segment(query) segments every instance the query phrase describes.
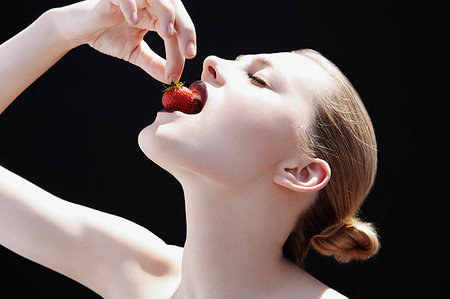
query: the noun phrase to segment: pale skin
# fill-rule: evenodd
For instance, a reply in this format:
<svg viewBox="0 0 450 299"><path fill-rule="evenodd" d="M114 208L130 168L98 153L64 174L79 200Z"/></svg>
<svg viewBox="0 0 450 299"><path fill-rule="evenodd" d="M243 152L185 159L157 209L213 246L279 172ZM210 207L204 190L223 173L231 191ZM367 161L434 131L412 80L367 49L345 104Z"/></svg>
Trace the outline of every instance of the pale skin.
<svg viewBox="0 0 450 299"><path fill-rule="evenodd" d="M154 122L139 133L139 146L148 157L175 176L182 185L186 202L187 238L184 247L169 245L145 228L122 218L68 202L51 194L0 166L0 243L15 252L77 281L106 298L339 298L343 296L320 282L282 256L282 247L301 212L314 201L317 192L327 184L332 171L325 161L308 157L302 154L294 137L296 125L308 125L312 111L311 91L327 81L325 76L314 63L291 53L246 55L230 62L210 55L205 61L201 78L207 86L208 100L202 112L195 115L159 112ZM185 59L195 57L195 29L183 5L178 1L122 1L84 1L47 12L25 30L0 46L0 86L0 113L4 110L15 98L68 51L81 44L89 44L101 52L130 61L160 81L166 82L180 77ZM165 41L167 61L155 55L141 39L148 29L157 31ZM35 51L19 51L30 47Z"/></svg>

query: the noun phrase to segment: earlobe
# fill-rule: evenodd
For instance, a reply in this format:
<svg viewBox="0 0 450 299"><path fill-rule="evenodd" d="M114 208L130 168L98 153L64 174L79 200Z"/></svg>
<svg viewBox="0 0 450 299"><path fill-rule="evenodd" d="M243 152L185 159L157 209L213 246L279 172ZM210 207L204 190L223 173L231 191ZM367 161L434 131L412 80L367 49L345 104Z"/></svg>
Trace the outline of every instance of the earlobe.
<svg viewBox="0 0 450 299"><path fill-rule="evenodd" d="M281 186L296 192L309 192L318 191L326 186L331 176L331 169L327 162L321 159L316 158L309 160L305 166L285 167L273 175L273 182Z"/></svg>

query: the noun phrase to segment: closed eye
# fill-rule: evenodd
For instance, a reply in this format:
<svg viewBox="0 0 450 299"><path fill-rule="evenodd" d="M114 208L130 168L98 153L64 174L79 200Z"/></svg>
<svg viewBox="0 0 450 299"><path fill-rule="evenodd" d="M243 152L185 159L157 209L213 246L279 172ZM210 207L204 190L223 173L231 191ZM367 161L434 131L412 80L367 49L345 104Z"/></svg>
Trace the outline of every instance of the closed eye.
<svg viewBox="0 0 450 299"><path fill-rule="evenodd" d="M269 87L268 83L263 79L250 73L247 73L248 77L252 83L254 83L262 87Z"/></svg>

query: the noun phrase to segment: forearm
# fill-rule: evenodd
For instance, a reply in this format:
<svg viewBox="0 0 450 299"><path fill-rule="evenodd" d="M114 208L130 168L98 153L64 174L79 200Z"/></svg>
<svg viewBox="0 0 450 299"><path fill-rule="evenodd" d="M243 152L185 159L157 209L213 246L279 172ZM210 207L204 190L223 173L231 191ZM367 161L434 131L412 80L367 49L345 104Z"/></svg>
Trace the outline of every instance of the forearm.
<svg viewBox="0 0 450 299"><path fill-rule="evenodd" d="M71 49L73 45L63 39L58 30L57 21L58 10L54 9L46 12L27 28L1 45L0 46L0 114L14 101L14 99L18 96L30 85Z"/></svg>

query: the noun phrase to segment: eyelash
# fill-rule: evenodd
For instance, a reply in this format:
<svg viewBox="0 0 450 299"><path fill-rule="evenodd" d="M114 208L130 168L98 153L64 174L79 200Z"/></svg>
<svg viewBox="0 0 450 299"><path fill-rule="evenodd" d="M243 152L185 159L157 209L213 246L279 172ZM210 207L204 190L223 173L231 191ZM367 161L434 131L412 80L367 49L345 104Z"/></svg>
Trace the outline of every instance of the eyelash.
<svg viewBox="0 0 450 299"><path fill-rule="evenodd" d="M252 81L263 87L268 87L268 85L265 80L262 79L250 73L247 73L248 78Z"/></svg>

